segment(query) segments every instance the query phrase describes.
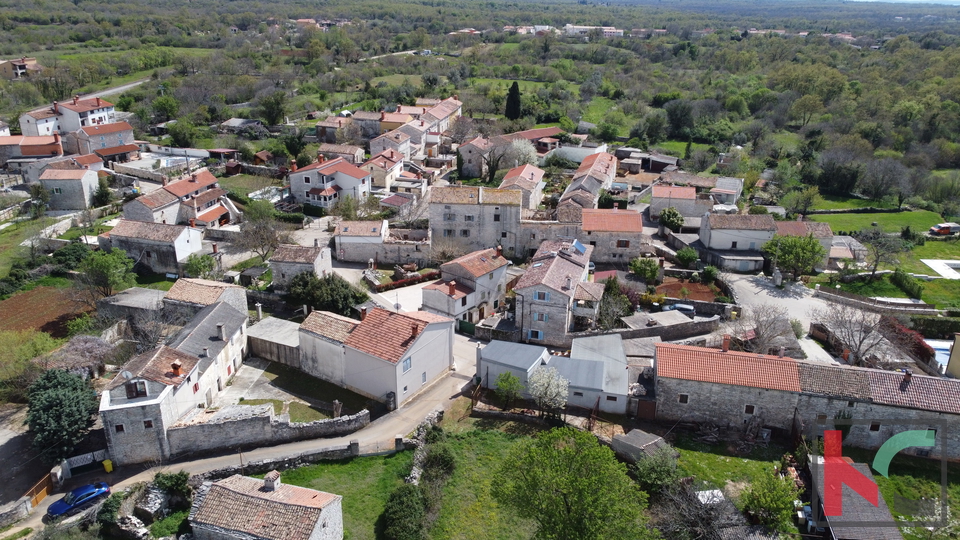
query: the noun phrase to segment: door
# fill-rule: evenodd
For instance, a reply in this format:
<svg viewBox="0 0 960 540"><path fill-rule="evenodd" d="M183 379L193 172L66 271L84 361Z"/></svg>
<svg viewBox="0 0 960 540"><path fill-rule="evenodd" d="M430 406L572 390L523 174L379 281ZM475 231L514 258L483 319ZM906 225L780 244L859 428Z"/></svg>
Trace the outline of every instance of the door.
<svg viewBox="0 0 960 540"><path fill-rule="evenodd" d="M217 380L217 384L218 392L223 391L222 380L219 376Z"/></svg>
<svg viewBox="0 0 960 540"><path fill-rule="evenodd" d="M210 407L212 403L212 389L208 388L205 395L205 405L206 407Z"/></svg>

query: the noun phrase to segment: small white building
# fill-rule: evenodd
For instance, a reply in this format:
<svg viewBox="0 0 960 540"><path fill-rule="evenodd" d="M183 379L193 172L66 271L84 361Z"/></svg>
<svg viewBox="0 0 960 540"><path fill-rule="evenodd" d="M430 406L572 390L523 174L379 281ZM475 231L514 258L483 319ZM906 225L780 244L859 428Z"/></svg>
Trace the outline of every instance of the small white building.
<svg viewBox="0 0 960 540"><path fill-rule="evenodd" d="M609 334L574 339L569 357L552 356L548 365L555 368L569 383L568 405L591 410L597 409L603 412L614 414L625 414L627 409L629 385L627 360L620 334Z"/></svg>
<svg viewBox="0 0 960 540"><path fill-rule="evenodd" d="M274 252L268 262L272 271L273 278L272 282L277 289L285 290L296 275L305 272L311 272L318 276L323 276L332 271L331 251L329 247L321 247L316 239L314 246L304 246L288 244L280 245Z"/></svg>
<svg viewBox="0 0 960 540"><path fill-rule="evenodd" d="M112 230L102 234L98 238L99 247L103 250L118 248L124 250L130 258L134 259L138 266L158 274L180 274L182 266L191 254L202 252L202 230L188 226L136 221L121 219Z"/></svg>
<svg viewBox="0 0 960 540"><path fill-rule="evenodd" d="M773 238L777 230L776 222L771 215L708 214L701 220L700 235L700 242L706 250L700 254L707 264L711 264L723 269L744 272L751 272L761 269L763 265L763 258L760 250L765 243Z"/></svg>
<svg viewBox="0 0 960 540"><path fill-rule="evenodd" d="M481 383L484 388L495 389L498 377L503 373L507 372L511 373L519 379L524 388L524 396L530 396L526 391L529 377L539 366L548 364L551 358L546 346L532 345L494 340L484 347L477 347L477 358L478 374L481 378Z"/></svg>
<svg viewBox="0 0 960 540"><path fill-rule="evenodd" d="M72 100L61 103L54 101L51 107L43 108L28 112L20 116L19 120L22 134L26 136L40 136L74 132L84 127L115 122L115 109L113 104L99 97L82 99L75 95Z"/></svg>

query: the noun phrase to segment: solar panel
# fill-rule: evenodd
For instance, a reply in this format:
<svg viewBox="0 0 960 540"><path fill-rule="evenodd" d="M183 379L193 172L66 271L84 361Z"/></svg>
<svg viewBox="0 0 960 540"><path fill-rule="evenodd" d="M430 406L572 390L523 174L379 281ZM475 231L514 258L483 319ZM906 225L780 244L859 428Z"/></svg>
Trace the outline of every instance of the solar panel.
<svg viewBox="0 0 960 540"><path fill-rule="evenodd" d="M577 252L581 255L585 253L585 246L578 241L579 240L574 240L572 246Z"/></svg>

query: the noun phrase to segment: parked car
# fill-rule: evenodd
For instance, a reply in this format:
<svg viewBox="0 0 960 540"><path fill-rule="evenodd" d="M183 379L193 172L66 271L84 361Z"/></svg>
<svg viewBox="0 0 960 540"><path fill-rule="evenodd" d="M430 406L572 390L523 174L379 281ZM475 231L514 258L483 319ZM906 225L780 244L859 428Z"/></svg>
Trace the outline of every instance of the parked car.
<svg viewBox="0 0 960 540"><path fill-rule="evenodd" d="M931 235L951 235L960 232L960 224L952 222L942 223L931 227L929 231Z"/></svg>
<svg viewBox="0 0 960 540"><path fill-rule="evenodd" d="M50 506L47 511L47 516L50 520L67 516L92 505L99 500L109 496L111 492L109 486L103 482L85 485L77 488L69 492L61 499Z"/></svg>
<svg viewBox="0 0 960 540"><path fill-rule="evenodd" d="M588 273L593 274L595 271L596 266L594 262L592 261L591 260L588 264Z"/></svg>
<svg viewBox="0 0 960 540"><path fill-rule="evenodd" d="M687 304L671 304L673 305L664 306L662 311L671 311L675 310L684 314L691 318L695 316L696 312L694 306Z"/></svg>

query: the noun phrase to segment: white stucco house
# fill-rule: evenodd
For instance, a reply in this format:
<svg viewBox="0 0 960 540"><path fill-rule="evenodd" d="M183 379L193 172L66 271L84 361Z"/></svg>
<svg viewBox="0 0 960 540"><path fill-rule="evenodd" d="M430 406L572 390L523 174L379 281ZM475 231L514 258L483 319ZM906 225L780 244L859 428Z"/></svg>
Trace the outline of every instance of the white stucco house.
<svg viewBox="0 0 960 540"><path fill-rule="evenodd" d="M349 196L358 201L362 201L370 194L372 182L372 173L356 166L341 158L326 160L320 155L319 161L289 173L289 180L292 194L298 203L330 208L344 197Z"/></svg>
<svg viewBox="0 0 960 540"><path fill-rule="evenodd" d="M603 412L622 415L626 413L628 402L629 381L627 367L627 360L620 334L608 334L574 339L569 356L552 356L548 365L555 368L569 383L568 405L591 410L597 409Z"/></svg>
<svg viewBox="0 0 960 540"><path fill-rule="evenodd" d="M72 99L61 103L54 100L52 106L28 112L20 116L19 121L22 134L26 136L40 136L77 131L83 127L115 122L116 118L114 105L99 97L83 99L75 95Z"/></svg>
<svg viewBox="0 0 960 540"><path fill-rule="evenodd" d="M707 214L701 221L699 240L699 249L701 257L707 264L715 265L722 269L743 272L753 272L762 268L764 259L760 251L764 243L772 239L777 232L776 221L769 215Z"/></svg>
<svg viewBox="0 0 960 540"><path fill-rule="evenodd" d="M423 310L455 319L471 322L479 322L496 312L502 303L505 292L506 271L511 262L502 255L502 248L497 248L475 251L441 265L441 279L422 288Z"/></svg>
<svg viewBox="0 0 960 540"><path fill-rule="evenodd" d="M478 343L477 352L477 358L478 374L481 378L481 383L484 388L496 389L498 376L508 371L519 379L524 388L524 396L530 397L526 391L529 377L539 366L548 364L551 358L548 349L542 346L495 340L481 348Z"/></svg>

